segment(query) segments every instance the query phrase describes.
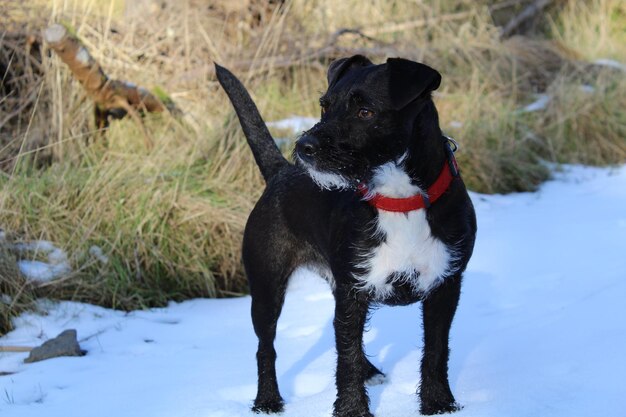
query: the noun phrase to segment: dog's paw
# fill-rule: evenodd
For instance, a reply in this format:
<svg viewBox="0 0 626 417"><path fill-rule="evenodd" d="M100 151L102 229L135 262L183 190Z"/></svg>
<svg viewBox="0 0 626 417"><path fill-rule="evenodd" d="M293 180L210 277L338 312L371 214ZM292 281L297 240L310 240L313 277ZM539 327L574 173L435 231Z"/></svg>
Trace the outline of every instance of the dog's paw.
<svg viewBox="0 0 626 417"><path fill-rule="evenodd" d="M252 411L256 413L262 413L266 414L281 413L284 409L284 403L282 399L277 400L261 401L255 401L253 406Z"/></svg>
<svg viewBox="0 0 626 417"><path fill-rule="evenodd" d="M420 408L420 413L424 415L433 415L456 412L464 408L458 403L454 401L428 401L426 402L422 402Z"/></svg>
<svg viewBox="0 0 626 417"><path fill-rule="evenodd" d="M333 417L375 417L370 412L360 413L339 413L335 412L334 414L333 412Z"/></svg>
<svg viewBox="0 0 626 417"><path fill-rule="evenodd" d="M369 402L366 396L357 401L356 396L347 398L349 399L342 401L338 398L335 402L332 417L374 417L372 413L369 411L368 402Z"/></svg>

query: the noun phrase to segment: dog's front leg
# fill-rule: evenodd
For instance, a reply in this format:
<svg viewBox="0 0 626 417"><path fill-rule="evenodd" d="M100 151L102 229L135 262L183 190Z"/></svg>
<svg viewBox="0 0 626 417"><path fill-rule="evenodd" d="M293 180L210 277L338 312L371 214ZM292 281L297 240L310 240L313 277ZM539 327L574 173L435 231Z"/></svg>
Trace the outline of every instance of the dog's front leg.
<svg viewBox="0 0 626 417"><path fill-rule="evenodd" d="M460 294L461 276L447 277L442 284L431 292L423 303L424 349L421 366L421 381L419 394L421 402L420 412L426 415L439 414L458 410L460 406L456 403L449 386L448 377L449 333L451 325L457 306Z"/></svg>
<svg viewBox="0 0 626 417"><path fill-rule="evenodd" d="M337 354L338 355L336 376L337 398L334 404L333 417L373 417L369 410L369 401L365 386L365 359L362 342L364 329L369 305L366 294L360 292L350 285L338 285L335 291L335 298L336 302L334 324Z"/></svg>

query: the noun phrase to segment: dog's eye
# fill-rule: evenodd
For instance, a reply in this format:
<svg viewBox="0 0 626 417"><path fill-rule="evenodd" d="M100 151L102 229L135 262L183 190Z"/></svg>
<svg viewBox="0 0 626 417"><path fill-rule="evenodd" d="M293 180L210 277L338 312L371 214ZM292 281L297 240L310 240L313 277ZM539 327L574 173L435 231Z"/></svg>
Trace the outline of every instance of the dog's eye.
<svg viewBox="0 0 626 417"><path fill-rule="evenodd" d="M361 108L358 112L358 117L361 119L366 120L370 119L374 116L374 112L370 110L365 108Z"/></svg>
<svg viewBox="0 0 626 417"><path fill-rule="evenodd" d="M327 111L327 106L323 105L321 105L321 116L324 116Z"/></svg>

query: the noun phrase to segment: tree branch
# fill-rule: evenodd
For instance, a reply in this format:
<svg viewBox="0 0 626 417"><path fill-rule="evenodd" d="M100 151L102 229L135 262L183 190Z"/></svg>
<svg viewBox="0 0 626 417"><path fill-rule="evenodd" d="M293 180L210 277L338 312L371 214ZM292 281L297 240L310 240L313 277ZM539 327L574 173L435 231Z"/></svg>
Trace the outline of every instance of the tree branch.
<svg viewBox="0 0 626 417"><path fill-rule="evenodd" d="M526 21L530 19L539 13L553 1L551 0L536 0L525 8L517 15L512 18L501 31L501 39L509 37Z"/></svg>
<svg viewBox="0 0 626 417"><path fill-rule="evenodd" d="M161 100L146 89L125 81L110 79L99 64L91 55L75 34L62 25L58 24L53 24L44 31L44 39L68 67L96 104L96 125L101 128L108 126L108 117L120 118L129 113L135 121L137 115L146 112L162 112L167 110L174 113L179 112L172 100ZM145 144L151 143L148 137Z"/></svg>

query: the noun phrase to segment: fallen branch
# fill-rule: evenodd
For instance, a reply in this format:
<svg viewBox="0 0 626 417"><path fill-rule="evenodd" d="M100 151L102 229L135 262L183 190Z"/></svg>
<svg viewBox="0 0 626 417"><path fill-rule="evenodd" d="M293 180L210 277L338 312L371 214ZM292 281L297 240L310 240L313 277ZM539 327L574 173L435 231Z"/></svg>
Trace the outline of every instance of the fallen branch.
<svg viewBox="0 0 626 417"><path fill-rule="evenodd" d="M488 11L493 12L497 11L511 7L520 5L520 4L529 1L527 0L505 0L498 3L492 4L488 6Z"/></svg>
<svg viewBox="0 0 626 417"><path fill-rule="evenodd" d="M341 28L330 34L326 43L317 49L299 49L292 55L278 55L261 58L247 59L229 61L228 65L231 70L240 71L248 71L248 75L252 76L266 72L270 69L287 68L297 65L318 65L320 61L328 61L343 56L358 54L381 57L401 55L405 52L395 47L393 43L385 42L375 37L377 35L412 30L442 23L468 19L475 15L476 11L464 11L460 12L379 26L374 28ZM181 79L187 80L205 76L214 77L214 66L210 64L176 75ZM375 45L371 47L346 47L338 45L340 39L346 34L352 34Z"/></svg>
<svg viewBox="0 0 626 417"><path fill-rule="evenodd" d="M23 100L18 106L17 108L5 116L0 122L0 130L13 118L20 115L24 110L27 107L35 100L37 94L36 94L40 86L41 81L37 81L32 87L30 91L23 96L28 98L27 100Z"/></svg>
<svg viewBox="0 0 626 417"><path fill-rule="evenodd" d="M386 33L399 32L425 27L432 25L441 23L467 19L476 13L473 11L463 11L459 12L453 13L421 19L398 23L393 23L389 25L385 25L375 28L364 29L362 33L368 36L373 36Z"/></svg>
<svg viewBox="0 0 626 417"><path fill-rule="evenodd" d="M286 56L275 56L262 59L237 61L230 65L236 69L247 70L249 75L254 76L267 72L269 69L290 68L294 66L304 64L311 65L320 61L328 61L336 59L338 57L354 55L358 54L370 57L375 56L390 56L399 55L398 50L392 47L384 48L379 48L375 47L371 48L357 47L353 48L347 47L325 47L316 51L310 53L292 57ZM325 70L325 67L320 67Z"/></svg>
<svg viewBox="0 0 626 417"><path fill-rule="evenodd" d="M387 44L383 42L370 36L365 34L361 30L352 28L342 28L333 33L330 37L328 43L327 41L327 46L335 46L338 42L339 38L346 34L352 34L357 36L363 39L374 42L377 44Z"/></svg>
<svg viewBox="0 0 626 417"><path fill-rule="evenodd" d="M19 346L0 346L0 352L8 352L15 353L24 352L28 352L32 351L33 347Z"/></svg>
<svg viewBox="0 0 626 417"><path fill-rule="evenodd" d="M530 4L526 7L517 15L512 18L505 26L502 30L500 35L501 39L507 38L511 36L522 24L533 17L539 13L553 1L551 0L536 0Z"/></svg>
<svg viewBox="0 0 626 417"><path fill-rule="evenodd" d="M378 57L402 55L402 51L392 46L369 47L342 47L331 45L316 50L308 51L304 51L293 56L289 55L281 55L252 59L232 61L228 63L230 69L242 71L247 71L249 76L255 76L266 72L271 69L288 68L298 65L314 65L320 61L329 61L338 57L359 54L371 57L378 56ZM195 77L204 76L206 73L214 75L214 68L207 66L181 75L187 77ZM325 66L320 68L326 70Z"/></svg>
<svg viewBox="0 0 626 417"><path fill-rule="evenodd" d="M62 25L58 24L53 24L44 31L44 39L68 67L90 96L95 102L95 112L96 126L100 129L108 127L109 117L119 119L128 114L139 123L145 138L147 148L151 147L152 143L137 115L147 112L160 112L169 111L177 114L177 108L171 100L165 97L160 98L143 88L129 82L111 79L107 76L100 65L91 55L75 34Z"/></svg>

